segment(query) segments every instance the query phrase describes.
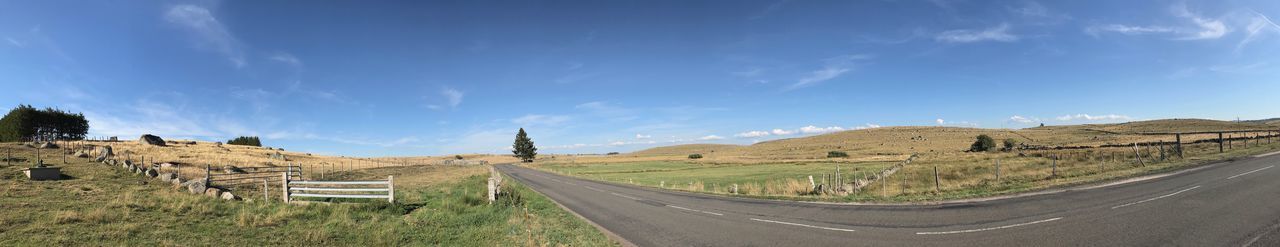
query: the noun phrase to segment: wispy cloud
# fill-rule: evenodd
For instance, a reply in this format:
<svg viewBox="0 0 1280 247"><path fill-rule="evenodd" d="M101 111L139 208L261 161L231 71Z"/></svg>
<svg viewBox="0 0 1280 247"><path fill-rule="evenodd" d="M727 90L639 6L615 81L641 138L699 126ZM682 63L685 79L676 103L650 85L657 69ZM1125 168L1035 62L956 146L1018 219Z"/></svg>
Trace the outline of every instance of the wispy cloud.
<svg viewBox="0 0 1280 247"><path fill-rule="evenodd" d="M1094 25L1084 28L1086 33L1096 37L1103 33L1116 33L1126 35L1145 35L1158 34L1177 35L1171 39L1180 40L1198 40L1217 39L1224 36L1231 31L1230 27L1220 18L1211 18L1202 16L1192 12L1188 8L1184 3L1171 5L1170 10L1173 16L1188 22L1193 25L1137 25L1115 24L1104 24Z"/></svg>
<svg viewBox="0 0 1280 247"><path fill-rule="evenodd" d="M1037 118L1031 117L1027 117L1016 115L1013 116L1009 118L1009 121L1012 122L1027 124L1038 122L1041 121Z"/></svg>
<svg viewBox="0 0 1280 247"><path fill-rule="evenodd" d="M774 135L778 135L780 136L785 135L789 135L794 134L797 132L793 130L775 129L774 129L770 131L770 134Z"/></svg>
<svg viewBox="0 0 1280 247"><path fill-rule="evenodd" d="M16 47L21 48L25 47L25 44L11 37L6 37L6 41L11 45Z"/></svg>
<svg viewBox="0 0 1280 247"><path fill-rule="evenodd" d="M270 60L286 64L295 67L299 67L299 68L303 65L301 60L289 53L282 52L278 52L268 57Z"/></svg>
<svg viewBox="0 0 1280 247"><path fill-rule="evenodd" d="M225 26L217 19L209 9L200 6L185 4L170 7L164 14L164 19L168 22L182 27L194 37L197 47L211 50L220 54L238 68L246 65L244 53L239 46L238 42Z"/></svg>
<svg viewBox="0 0 1280 247"><path fill-rule="evenodd" d="M455 108L463 102L464 93L458 90L450 88L446 88L441 91L441 93L446 99L448 104L451 108Z"/></svg>
<svg viewBox="0 0 1280 247"><path fill-rule="evenodd" d="M1178 31L1175 28L1163 26L1133 26L1118 24L1107 24L1103 25L1098 25L1090 26L1085 29L1086 33L1096 37L1097 36L1104 32L1112 32L1127 35L1141 35L1157 33L1174 33Z"/></svg>
<svg viewBox="0 0 1280 247"><path fill-rule="evenodd" d="M517 118L511 120L512 123L523 126L551 126L558 125L572 119L568 116L558 115L549 115L529 114L524 116Z"/></svg>
<svg viewBox="0 0 1280 247"><path fill-rule="evenodd" d="M1125 120L1132 119L1127 116L1114 114L1100 115L1078 114L1068 115L1060 116L1054 119L1061 121L1076 121L1080 120L1091 121L1102 121Z"/></svg>
<svg viewBox="0 0 1280 247"><path fill-rule="evenodd" d="M750 131L746 132L740 133L734 135L735 137L750 138L763 137L768 136L771 134L769 132L763 131Z"/></svg>
<svg viewBox="0 0 1280 247"><path fill-rule="evenodd" d="M705 141L712 140L719 140L724 139L723 137L715 135L706 135L708 136L704 136L697 139L700 140Z"/></svg>
<svg viewBox="0 0 1280 247"><path fill-rule="evenodd" d="M823 127L819 127L812 125L804 126L799 129L800 132L806 134L814 134L843 131L847 129L837 126Z"/></svg>
<svg viewBox="0 0 1280 247"><path fill-rule="evenodd" d="M1245 28L1246 36L1237 45L1235 52L1238 53L1247 45L1260 39L1265 35L1269 33L1280 33L1280 25L1278 25L1267 16L1251 10L1252 15L1249 19L1249 25Z"/></svg>
<svg viewBox="0 0 1280 247"><path fill-rule="evenodd" d="M1229 30L1222 20L1218 19L1208 18L1200 16L1189 11L1185 3L1174 4L1172 8L1174 15L1191 20L1199 29L1189 32L1188 36L1181 37L1180 39L1192 40L1209 39L1216 39L1225 35Z"/></svg>
<svg viewBox="0 0 1280 247"><path fill-rule="evenodd" d="M652 138L652 135L635 134L635 139L648 139Z"/></svg>
<svg viewBox="0 0 1280 247"><path fill-rule="evenodd" d="M811 86L815 84L833 79L853 70L857 61L870 59L872 57L868 55L856 54L858 55L847 55L829 58L824 60L824 67L807 73L796 82L784 89L786 90L792 90L804 87Z"/></svg>
<svg viewBox="0 0 1280 247"><path fill-rule="evenodd" d="M1007 42L1015 42L1019 40L1019 36L1009 33L1010 26L1006 23L989 28L981 30L965 29L950 30L939 33L934 39L940 42L955 43L968 43L988 41Z"/></svg>

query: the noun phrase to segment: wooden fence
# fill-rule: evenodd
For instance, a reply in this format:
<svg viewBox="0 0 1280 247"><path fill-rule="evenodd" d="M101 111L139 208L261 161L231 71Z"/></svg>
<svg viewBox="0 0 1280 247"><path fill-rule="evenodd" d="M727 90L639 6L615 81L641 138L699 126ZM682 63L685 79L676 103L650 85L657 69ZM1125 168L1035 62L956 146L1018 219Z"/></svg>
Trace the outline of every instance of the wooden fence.
<svg viewBox="0 0 1280 247"><path fill-rule="evenodd" d="M232 186L239 185L263 183L264 180L268 182L275 182L280 181L281 177L276 175L284 173L293 178L301 179L303 175L303 168L299 165L290 165L288 166L250 167L236 167L242 171L227 171L223 169L216 169L210 166L206 166L206 183L210 186Z"/></svg>
<svg viewBox="0 0 1280 247"><path fill-rule="evenodd" d="M357 181L314 181L292 180L288 173L281 173L280 177L282 180L283 201L290 202L295 197L326 198L352 198L385 199L390 203L394 203L394 191L393 176L388 176L387 180ZM348 187L350 186L358 186L358 188ZM308 186L306 187L294 187L296 186Z"/></svg>

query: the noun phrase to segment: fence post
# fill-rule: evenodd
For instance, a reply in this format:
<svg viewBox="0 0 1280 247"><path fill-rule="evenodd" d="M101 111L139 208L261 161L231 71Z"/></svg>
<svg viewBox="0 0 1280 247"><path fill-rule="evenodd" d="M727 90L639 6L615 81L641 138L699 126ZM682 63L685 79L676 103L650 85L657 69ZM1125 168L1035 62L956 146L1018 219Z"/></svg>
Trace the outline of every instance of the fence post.
<svg viewBox="0 0 1280 247"><path fill-rule="evenodd" d="M940 191L940 184L938 172L936 164L933 168L935 180L935 191Z"/></svg>
<svg viewBox="0 0 1280 247"><path fill-rule="evenodd" d="M1176 146L1177 152L1176 150L1179 159L1184 159L1183 152L1181 137L1181 134L1176 134Z"/></svg>
<svg viewBox="0 0 1280 247"><path fill-rule="evenodd" d="M1160 157L1160 161L1162 162L1166 160L1166 155L1165 151L1164 144L1163 140L1160 141L1159 149Z"/></svg>
<svg viewBox="0 0 1280 247"><path fill-rule="evenodd" d="M206 171L205 182L205 186L210 186L211 174L211 168L209 164L206 164Z"/></svg>
<svg viewBox="0 0 1280 247"><path fill-rule="evenodd" d="M1223 134L1224 133L1220 132L1218 134L1218 141L1217 141L1219 145L1220 153L1225 153L1224 143L1223 138Z"/></svg>
<svg viewBox="0 0 1280 247"><path fill-rule="evenodd" d="M997 159L995 162L995 178L997 181L997 183L1000 179L1000 160Z"/></svg>
<svg viewBox="0 0 1280 247"><path fill-rule="evenodd" d="M264 203L271 201L269 200L268 185L268 179L264 179L262 180L263 182L262 192L264 195Z"/></svg>
<svg viewBox="0 0 1280 247"><path fill-rule="evenodd" d="M1137 143L1134 143L1132 147L1133 152L1135 153L1135 157L1138 162L1141 165L1139 166L1145 167L1145 163L1142 160L1137 148Z"/></svg>
<svg viewBox="0 0 1280 247"><path fill-rule="evenodd" d="M282 198L285 203L289 203L290 201L289 177L288 173L283 173L282 176L282 189L283 193Z"/></svg>
<svg viewBox="0 0 1280 247"><path fill-rule="evenodd" d="M393 176L389 174L387 183L388 189L388 202L390 203L394 203L394 189Z"/></svg>
<svg viewBox="0 0 1280 247"><path fill-rule="evenodd" d="M1051 177L1056 177L1056 170L1057 172L1056 166L1059 156L1057 155L1056 154L1052 160L1052 166Z"/></svg>

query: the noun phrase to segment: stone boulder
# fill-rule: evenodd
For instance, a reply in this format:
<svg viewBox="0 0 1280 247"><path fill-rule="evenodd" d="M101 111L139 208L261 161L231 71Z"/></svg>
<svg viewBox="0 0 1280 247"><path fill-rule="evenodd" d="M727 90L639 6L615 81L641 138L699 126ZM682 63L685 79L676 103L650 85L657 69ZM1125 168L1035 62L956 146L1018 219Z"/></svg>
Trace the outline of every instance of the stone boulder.
<svg viewBox="0 0 1280 247"><path fill-rule="evenodd" d="M52 142L45 142L38 145L38 148L43 149L54 149L59 148L59 146Z"/></svg>
<svg viewBox="0 0 1280 247"><path fill-rule="evenodd" d="M205 184L203 180L193 180L184 182L182 186L186 187L190 193L195 194L203 194L208 188L206 184Z"/></svg>
<svg viewBox="0 0 1280 247"><path fill-rule="evenodd" d="M271 159L284 161L288 161L287 157L285 155L278 152L276 152L269 155L270 160Z"/></svg>
<svg viewBox="0 0 1280 247"><path fill-rule="evenodd" d="M153 178L158 176L159 175L157 170L149 168L142 173L145 175L145 176Z"/></svg>
<svg viewBox="0 0 1280 247"><path fill-rule="evenodd" d="M148 134L143 134L139 139L139 143L157 146L166 146L165 141L161 138L157 136Z"/></svg>
<svg viewBox="0 0 1280 247"><path fill-rule="evenodd" d="M78 150L80 151L76 151L73 155L74 157L83 158L89 158L90 156L87 151L82 150Z"/></svg>
<svg viewBox="0 0 1280 247"><path fill-rule="evenodd" d="M94 161L106 164L106 157L100 156L96 158L95 157Z"/></svg>
<svg viewBox="0 0 1280 247"><path fill-rule="evenodd" d="M123 163L127 166L132 166L137 165L135 164L130 160L124 160Z"/></svg>
<svg viewBox="0 0 1280 247"><path fill-rule="evenodd" d="M222 189L214 187L208 187L204 194L207 196L215 198L219 198L224 191Z"/></svg>
<svg viewBox="0 0 1280 247"><path fill-rule="evenodd" d="M98 158L99 157L103 159L113 156L112 147L110 146L99 146L94 149L94 153L96 153Z"/></svg>
<svg viewBox="0 0 1280 247"><path fill-rule="evenodd" d="M162 182L167 183L171 182L172 179L174 174L172 173L159 173L154 177L157 179L161 181Z"/></svg>
<svg viewBox="0 0 1280 247"><path fill-rule="evenodd" d="M220 198L224 200L233 201L237 201L241 199L240 197L236 196L232 193L229 191L225 191L221 193Z"/></svg>
<svg viewBox="0 0 1280 247"><path fill-rule="evenodd" d="M182 179L175 174L173 175L169 181L170 183L174 185L174 187L178 187L179 188L183 186L183 182Z"/></svg>

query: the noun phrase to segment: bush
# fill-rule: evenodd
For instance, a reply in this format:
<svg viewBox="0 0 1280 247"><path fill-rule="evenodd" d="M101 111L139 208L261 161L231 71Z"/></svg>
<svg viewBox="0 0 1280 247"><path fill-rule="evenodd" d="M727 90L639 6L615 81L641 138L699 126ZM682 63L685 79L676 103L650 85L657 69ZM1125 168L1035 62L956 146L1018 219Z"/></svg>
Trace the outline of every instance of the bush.
<svg viewBox="0 0 1280 247"><path fill-rule="evenodd" d="M849 157L847 153L842 151L829 151L827 157L830 158L845 158Z"/></svg>
<svg viewBox="0 0 1280 247"><path fill-rule="evenodd" d="M691 154L687 157L690 159L700 159L704 157L700 154Z"/></svg>
<svg viewBox="0 0 1280 247"><path fill-rule="evenodd" d="M233 145L254 146L261 147L262 145L258 137L254 136L242 136L228 141L227 140L226 144Z"/></svg>
<svg viewBox="0 0 1280 247"><path fill-rule="evenodd" d="M977 136L976 140L971 146L969 151L974 152L984 152L989 151L995 148L996 146L995 140L986 134Z"/></svg>
<svg viewBox="0 0 1280 247"><path fill-rule="evenodd" d="M605 155L617 155L621 153L618 152L609 152Z"/></svg>
<svg viewBox="0 0 1280 247"><path fill-rule="evenodd" d="M463 156L459 155L455 155L455 159L458 160L463 160L464 158Z"/></svg>
<svg viewBox="0 0 1280 247"><path fill-rule="evenodd" d="M1010 138L1003 140L1003 149L1006 151L1012 151L1017 144L1018 144L1017 141L1011 138Z"/></svg>

